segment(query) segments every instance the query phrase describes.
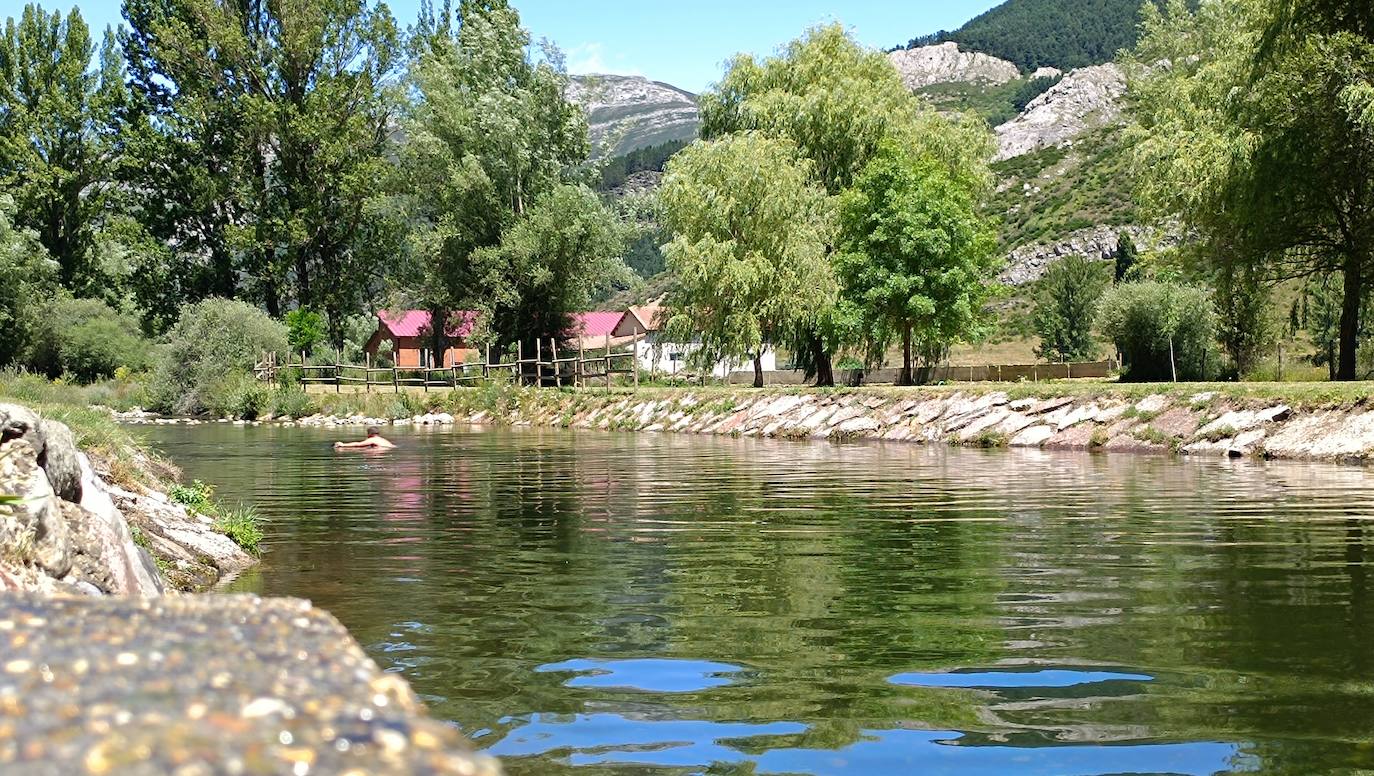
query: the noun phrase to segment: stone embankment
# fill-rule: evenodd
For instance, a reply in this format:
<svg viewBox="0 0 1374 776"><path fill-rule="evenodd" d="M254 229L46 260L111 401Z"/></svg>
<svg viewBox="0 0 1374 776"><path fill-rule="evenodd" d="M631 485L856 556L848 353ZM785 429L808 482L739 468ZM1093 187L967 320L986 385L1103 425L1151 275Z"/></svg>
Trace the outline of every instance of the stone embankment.
<svg viewBox="0 0 1374 776"><path fill-rule="evenodd" d="M758 392L685 391L639 396L524 391L502 410L475 407L458 415L458 420L580 428L828 440L874 439L883 441L1074 450L1322 460L1353 462L1374 458L1374 409L1363 404L1307 406L1260 398L1241 398L1214 391L1192 393L1177 389L1147 395L1137 387L1119 389L1106 385L1091 394L1074 385L1057 397L1053 385L997 391L936 389Z"/></svg>

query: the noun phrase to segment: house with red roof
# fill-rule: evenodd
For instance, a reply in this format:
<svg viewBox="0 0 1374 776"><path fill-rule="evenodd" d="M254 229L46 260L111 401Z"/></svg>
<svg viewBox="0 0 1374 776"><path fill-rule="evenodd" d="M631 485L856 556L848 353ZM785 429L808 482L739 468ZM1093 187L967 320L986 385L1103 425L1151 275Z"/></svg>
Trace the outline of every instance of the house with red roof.
<svg viewBox="0 0 1374 776"><path fill-rule="evenodd" d="M441 368L457 365L478 356L479 351L469 345L469 340L477 321L477 313L472 311L456 311L450 318L447 332L448 346L443 355L433 352L431 313L424 310L384 310L377 313L378 327L365 346L365 350L375 362L383 342L390 342L393 362L400 368L415 368L426 367Z"/></svg>

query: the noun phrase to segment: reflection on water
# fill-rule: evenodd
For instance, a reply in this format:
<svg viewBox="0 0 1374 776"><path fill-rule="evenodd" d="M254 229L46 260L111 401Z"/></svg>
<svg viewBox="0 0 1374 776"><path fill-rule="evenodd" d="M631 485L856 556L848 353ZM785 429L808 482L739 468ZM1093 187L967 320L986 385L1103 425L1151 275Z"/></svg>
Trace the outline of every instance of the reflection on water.
<svg viewBox="0 0 1374 776"><path fill-rule="evenodd" d="M382 666L404 674L439 716L453 720L481 746L506 757L510 773L580 773L1350 773L1374 768L1374 625L1369 580L1373 483L1360 468L965 450L877 444L838 445L670 436L513 430L400 434L401 448L383 456L344 456L328 448L339 431L219 427L150 430L188 475L216 483L222 497L254 502L270 522L264 564L237 582L237 590L307 597L336 614Z"/></svg>

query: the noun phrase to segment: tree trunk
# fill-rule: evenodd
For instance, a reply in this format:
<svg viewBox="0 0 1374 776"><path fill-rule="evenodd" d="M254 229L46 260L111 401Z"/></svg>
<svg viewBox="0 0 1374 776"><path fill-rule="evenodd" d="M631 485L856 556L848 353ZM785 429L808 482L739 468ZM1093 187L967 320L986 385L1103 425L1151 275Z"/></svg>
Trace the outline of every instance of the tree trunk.
<svg viewBox="0 0 1374 776"><path fill-rule="evenodd" d="M762 363L762 350L755 352L753 361L754 365L754 388L764 388L764 379Z"/></svg>
<svg viewBox="0 0 1374 776"><path fill-rule="evenodd" d="M897 385L904 386L909 386L914 384L912 349L912 328L910 324L903 323L903 366L897 380Z"/></svg>
<svg viewBox="0 0 1374 776"><path fill-rule="evenodd" d="M445 308L431 309L431 356L441 364L446 350L446 340L445 331L448 312ZM433 359L428 366L435 367Z"/></svg>
<svg viewBox="0 0 1374 776"><path fill-rule="evenodd" d="M833 387L835 384L833 366L830 354L826 351L823 338L813 331L808 334L808 340L807 344L811 350L813 365L815 371L816 387Z"/></svg>
<svg viewBox="0 0 1374 776"><path fill-rule="evenodd" d="M1346 258L1343 273L1343 299L1341 316L1339 326L1339 363L1336 374L1336 379L1342 381L1352 381L1357 379L1357 366L1356 359L1358 343L1359 319L1363 291L1362 256L1352 251Z"/></svg>

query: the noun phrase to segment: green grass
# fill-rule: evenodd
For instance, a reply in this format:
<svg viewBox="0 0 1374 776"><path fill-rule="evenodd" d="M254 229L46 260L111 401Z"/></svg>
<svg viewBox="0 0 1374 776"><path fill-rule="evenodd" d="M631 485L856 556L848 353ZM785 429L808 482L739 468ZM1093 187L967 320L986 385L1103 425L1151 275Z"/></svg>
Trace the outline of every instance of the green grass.
<svg viewBox="0 0 1374 776"><path fill-rule="evenodd" d="M231 509L221 509L213 524L214 529L228 537L250 554L257 556L261 554L260 544L264 537L261 527L261 518L254 507L241 505Z"/></svg>

